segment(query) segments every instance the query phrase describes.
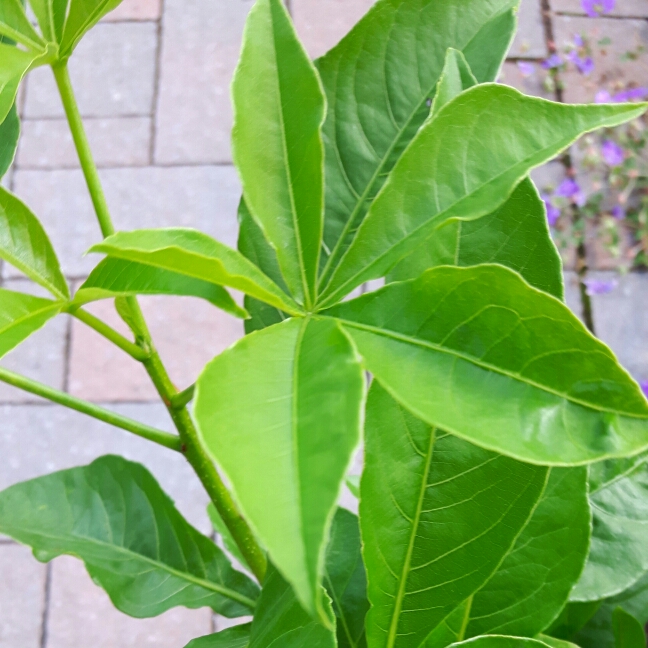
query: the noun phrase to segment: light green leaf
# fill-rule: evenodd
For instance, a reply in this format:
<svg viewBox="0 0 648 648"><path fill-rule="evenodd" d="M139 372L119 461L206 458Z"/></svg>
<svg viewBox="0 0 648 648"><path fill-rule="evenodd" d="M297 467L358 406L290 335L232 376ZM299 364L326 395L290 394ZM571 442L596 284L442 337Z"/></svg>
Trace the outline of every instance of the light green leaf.
<svg viewBox="0 0 648 648"><path fill-rule="evenodd" d="M69 288L61 270L57 256L45 231L37 218L24 203L0 186L0 257L12 265L60 299L69 299Z"/></svg>
<svg viewBox="0 0 648 648"><path fill-rule="evenodd" d="M346 479L347 486L353 495L357 498L359 497L360 479L360 475L349 475Z"/></svg>
<svg viewBox="0 0 648 648"><path fill-rule="evenodd" d="M449 648L461 647L470 648L547 648L547 644L537 639L523 638L497 635L479 637L458 643L452 644Z"/></svg>
<svg viewBox="0 0 648 648"><path fill-rule="evenodd" d="M644 629L637 619L619 607L614 610L612 618L613 624L613 630L615 638L615 648L646 648L647 640Z"/></svg>
<svg viewBox="0 0 648 648"><path fill-rule="evenodd" d="M448 103L464 91L478 84L477 80L474 76L462 52L453 48L448 48L442 74L437 85L436 93L431 107L430 114L434 116Z"/></svg>
<svg viewBox="0 0 648 648"><path fill-rule="evenodd" d="M7 353L36 331L46 324L46 322L58 314L63 307L62 303L36 297L27 294L15 292L0 288L0 358Z"/></svg>
<svg viewBox="0 0 648 648"><path fill-rule="evenodd" d="M487 263L498 263L517 271L531 285L560 299L564 299L564 289L561 258L551 237L547 222L545 207L532 181L527 178L520 183L506 203L493 213L473 221L452 220L442 227L393 269L388 277L390 281L417 278L427 269L441 265L469 266Z"/></svg>
<svg viewBox="0 0 648 648"><path fill-rule="evenodd" d="M496 80L515 30L516 22L514 12L519 0L437 0L430 2L403 0L379 0L337 47L316 62L328 99L328 111L323 131L326 163L326 209L323 258L327 260L323 284L347 248L373 200L401 155L429 114L431 101L443 69L448 48L454 48L463 52L476 78L481 82Z"/></svg>
<svg viewBox="0 0 648 648"><path fill-rule="evenodd" d="M207 509L208 515L213 526L218 535L220 535L227 551L245 568L250 569L245 558L239 548L230 531L213 503L210 503Z"/></svg>
<svg viewBox="0 0 648 648"><path fill-rule="evenodd" d="M389 270L431 236L434 231L450 219L472 220L492 213L504 203L523 178L534 168L553 158L582 134L604 126L614 126L640 116L647 109L645 104L571 106L525 96L512 88L494 84L484 84L466 91L447 105L423 126L394 169L322 295L322 304L332 304L366 281L384 276Z"/></svg>
<svg viewBox="0 0 648 648"><path fill-rule="evenodd" d="M166 270L131 261L108 258L100 262L76 293L73 303L80 305L97 300L135 295L172 295L196 297L204 299L233 316L244 319L248 316L247 311L239 306L225 289L219 285Z"/></svg>
<svg viewBox="0 0 648 648"><path fill-rule="evenodd" d="M438 267L411 281L391 284L376 292L339 305L326 313L342 321L365 361L366 367L388 391L417 417L477 444L524 461L549 465L578 465L604 458L637 453L648 446L648 403L636 383L620 366L609 348L594 338L562 302L529 286L518 274L500 265L481 265L468 268Z"/></svg>
<svg viewBox="0 0 648 648"><path fill-rule="evenodd" d="M194 230L182 228L170 228L117 233L91 248L90 252L102 252L112 257L136 262L215 284L234 288L292 314L300 313L299 307L271 280L252 263L236 251L204 234Z"/></svg>
<svg viewBox="0 0 648 648"><path fill-rule="evenodd" d="M364 389L364 376L361 365L349 340L332 320L292 319L247 336L211 362L197 381L195 413L200 433L206 448L227 475L242 510L278 569L293 586L300 601L311 614L321 610L320 582L324 566L325 541L345 474L359 442Z"/></svg>
<svg viewBox="0 0 648 648"><path fill-rule="evenodd" d="M269 564L263 587L252 624L249 648L337 648L334 631L314 620L303 610L293 591L274 566ZM323 593L324 612L328 622L332 625L334 621L330 603Z"/></svg>
<svg viewBox="0 0 648 648"><path fill-rule="evenodd" d="M29 0L29 3L37 19L42 32L45 38L48 42L58 44L62 37L65 22L69 7L70 0Z"/></svg>
<svg viewBox="0 0 648 648"><path fill-rule="evenodd" d="M366 574L361 552L361 543L358 517L349 511L339 507L334 517L326 556L324 585L330 598L337 621L337 647L342 648L363 648L367 647L364 625L365 617L369 607L367 596Z"/></svg>
<svg viewBox="0 0 648 648"><path fill-rule="evenodd" d="M316 298L316 284L323 225L323 149L321 131L325 110L325 101L318 75L296 35L282 0L258 0L250 12L246 25L241 56L232 87L234 108L233 157L241 177L247 206L274 248L286 283L298 302L311 306Z"/></svg>
<svg viewBox="0 0 648 648"><path fill-rule="evenodd" d="M70 5L61 39L61 57L66 57L70 55L83 36L104 16L116 8L121 4L122 0L68 0Z"/></svg>
<svg viewBox="0 0 648 648"><path fill-rule="evenodd" d="M124 613L139 618L156 616L175 606L198 608L208 606L223 615L234 617L250 614L258 594L258 588L248 577L234 570L221 550L187 523L148 471L142 466L114 456L98 458L88 466L62 471L15 485L0 493L0 532L32 547L37 558L45 562L65 553L83 560L93 580L107 591L114 605Z"/></svg>
<svg viewBox="0 0 648 648"><path fill-rule="evenodd" d="M590 498L593 514L593 533L590 554L582 576L572 592L571 601L594 601L615 595L625 590L638 580L648 569L648 464L648 454L627 471L590 494Z"/></svg>
<svg viewBox="0 0 648 648"><path fill-rule="evenodd" d="M372 648L420 648L434 630L456 607L481 588L497 569L525 526L544 488L548 475L548 468L522 463L480 448L429 426L415 418L399 405L374 380L368 400L365 433L365 468L361 482L360 514L369 596L372 606L366 621L368 642Z"/></svg>
<svg viewBox="0 0 648 648"><path fill-rule="evenodd" d="M13 162L17 148L20 135L20 122L15 103L14 103L5 119L0 125L0 179L5 175Z"/></svg>
<svg viewBox="0 0 648 648"><path fill-rule="evenodd" d="M0 35L22 44L29 48L38 49L44 49L45 43L32 26L25 12L22 0L2 0L0 7Z"/></svg>
<svg viewBox="0 0 648 648"><path fill-rule="evenodd" d="M541 641L545 644L551 648L580 648L572 643L564 640L558 639L541 634L536 638Z"/></svg>
<svg viewBox="0 0 648 648"><path fill-rule="evenodd" d="M189 643L185 648L247 648L249 643L251 624L245 624L226 629L218 633L196 639Z"/></svg>

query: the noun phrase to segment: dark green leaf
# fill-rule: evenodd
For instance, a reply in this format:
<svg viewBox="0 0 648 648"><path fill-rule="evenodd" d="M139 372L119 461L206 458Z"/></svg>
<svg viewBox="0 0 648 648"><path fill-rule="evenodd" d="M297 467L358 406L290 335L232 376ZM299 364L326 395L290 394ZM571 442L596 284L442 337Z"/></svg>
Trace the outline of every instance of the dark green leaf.
<svg viewBox="0 0 648 648"><path fill-rule="evenodd" d="M321 604L320 587L326 538L338 495L353 453L359 442L365 384L362 367L348 338L332 320L293 319L247 336L209 363L197 382L195 414L205 446L226 474L244 513L277 567L294 588L300 601L312 615Z"/></svg>
<svg viewBox="0 0 648 648"><path fill-rule="evenodd" d="M553 635L558 638L569 639L573 637L579 630L581 630L596 613L601 606L602 601L595 601L593 602L570 602L566 605L557 619L545 630L547 634Z"/></svg>
<svg viewBox="0 0 648 648"><path fill-rule="evenodd" d="M615 639L615 648L646 648L647 640L644 629L637 619L619 607L614 610L612 617L613 630Z"/></svg>
<svg viewBox="0 0 648 648"><path fill-rule="evenodd" d="M323 225L323 146L321 132L325 109L325 101L318 75L296 35L282 0L258 0L250 12L246 26L241 57L232 86L235 118L232 138L234 160L241 176L246 204L276 251L279 264L288 287L298 302L311 306L316 298L316 284Z"/></svg>
<svg viewBox="0 0 648 648"><path fill-rule="evenodd" d="M251 624L244 624L227 629L218 633L196 639L189 643L185 648L247 648L249 643Z"/></svg>
<svg viewBox="0 0 648 648"><path fill-rule="evenodd" d="M327 312L340 320L353 339L368 368L396 399L419 417L479 445L525 461L554 465L574 465L639 452L648 445L648 403L635 382L619 365L609 348L594 338L562 302L529 286L518 274L500 265L481 265L468 268L438 267L411 281L391 284L376 292L339 305Z"/></svg>
<svg viewBox="0 0 648 648"><path fill-rule="evenodd" d="M400 406L374 380L367 405L365 468L361 482L360 514L371 609L367 617L367 639L372 648L419 648L434 630L457 606L482 587L496 570L525 526L544 488L548 475L547 468L522 463L480 448L429 426L415 418Z"/></svg>
<svg viewBox="0 0 648 648"><path fill-rule="evenodd" d="M187 523L148 471L142 466L114 456L105 456L87 466L66 470L15 485L0 493L0 532L32 547L37 558L46 561L63 554L73 555L83 560L93 580L106 590L115 606L121 611L138 618L156 616L175 606L198 608L208 606L223 615L234 617L250 614L258 594L258 588L248 577L234 570L221 550Z"/></svg>
<svg viewBox="0 0 648 648"><path fill-rule="evenodd" d="M0 178L3 177L10 167L14 159L20 135L20 123L15 102L4 121L0 125Z"/></svg>

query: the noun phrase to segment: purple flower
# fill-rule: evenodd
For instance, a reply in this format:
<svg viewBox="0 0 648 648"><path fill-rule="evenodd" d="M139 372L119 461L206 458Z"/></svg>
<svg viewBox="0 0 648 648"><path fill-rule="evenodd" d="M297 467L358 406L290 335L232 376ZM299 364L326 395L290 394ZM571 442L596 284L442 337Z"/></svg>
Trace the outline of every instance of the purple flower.
<svg viewBox="0 0 648 648"><path fill-rule="evenodd" d="M641 383L640 381L640 386L645 396L648 398L648 381L642 381Z"/></svg>
<svg viewBox="0 0 648 648"><path fill-rule="evenodd" d="M613 208L611 213L614 218L618 220L622 220L626 217L626 213L624 209L621 205L618 205Z"/></svg>
<svg viewBox="0 0 648 648"><path fill-rule="evenodd" d="M561 215L560 209L556 207L552 204L550 200L550 196L546 194L542 194L542 199L545 205L546 209L547 219L550 226L554 227Z"/></svg>
<svg viewBox="0 0 648 648"><path fill-rule="evenodd" d="M615 102L625 102L630 101L634 99L640 100L648 97L648 87L639 87L623 91L614 95L613 100Z"/></svg>
<svg viewBox="0 0 648 648"><path fill-rule="evenodd" d="M581 4L584 11L591 17L597 17L603 14L610 13L615 8L616 0L581 0Z"/></svg>
<svg viewBox="0 0 648 648"><path fill-rule="evenodd" d="M529 77L535 73L535 68L534 64L529 62L523 61L518 61L517 66L520 71L524 77Z"/></svg>
<svg viewBox="0 0 648 648"><path fill-rule="evenodd" d="M599 90L595 96L595 103L599 104L602 103L612 103L612 97L607 90Z"/></svg>
<svg viewBox="0 0 648 648"><path fill-rule="evenodd" d="M606 140L602 146L602 157L607 165L613 167L621 165L624 161L625 157L624 149L618 144L612 140Z"/></svg>
<svg viewBox="0 0 648 648"><path fill-rule="evenodd" d="M614 290L617 287L618 283L615 279L609 280L585 279L583 283L584 283L587 289L587 293L589 296L602 295L606 294Z"/></svg>
<svg viewBox="0 0 648 648"><path fill-rule="evenodd" d="M590 75L595 69L595 65L593 59L590 57L582 58L578 57L574 62L576 66L581 73L586 76Z"/></svg>
<svg viewBox="0 0 648 648"><path fill-rule="evenodd" d="M541 66L545 69L550 69L560 67L563 63L563 59L557 54L552 54L550 57L543 61L542 60Z"/></svg>
<svg viewBox="0 0 648 648"><path fill-rule="evenodd" d="M584 40L580 34L574 34L574 38L573 41L575 46L579 48L584 47Z"/></svg>
<svg viewBox="0 0 648 648"><path fill-rule="evenodd" d="M566 178L559 186L556 191L555 195L571 199L574 203L580 207L584 206L586 202L586 197L579 184L574 180L570 178Z"/></svg>

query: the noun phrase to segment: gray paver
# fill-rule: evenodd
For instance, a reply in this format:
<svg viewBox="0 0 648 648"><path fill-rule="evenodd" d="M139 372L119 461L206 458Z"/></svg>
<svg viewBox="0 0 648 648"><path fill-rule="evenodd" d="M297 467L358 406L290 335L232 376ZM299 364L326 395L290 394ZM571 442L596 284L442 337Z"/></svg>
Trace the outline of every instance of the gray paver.
<svg viewBox="0 0 648 648"><path fill-rule="evenodd" d="M162 0L124 0L117 8L105 16L103 20L107 22L124 21L143 21L156 20L160 17L162 9Z"/></svg>
<svg viewBox="0 0 648 648"><path fill-rule="evenodd" d="M41 648L41 631L45 592L46 567L35 560L30 550L24 546L0 544L0 648Z"/></svg>
<svg viewBox="0 0 648 648"><path fill-rule="evenodd" d="M166 0L163 21L163 34L159 96L157 111L157 135L155 153L155 163L220 163L231 160L230 137L232 118L229 86L239 53L244 21L252 4L251 0Z"/></svg>
<svg viewBox="0 0 648 648"><path fill-rule="evenodd" d="M149 164L151 132L151 117L123 117L108 119L85 119L85 128L97 166L141 166ZM78 155L74 146L67 121L63 119L49 119L47 120L23 120L22 125L22 133L17 158L17 166L21 168L74 168L79 167Z"/></svg>
<svg viewBox="0 0 648 648"><path fill-rule="evenodd" d="M181 648L194 638L211 632L211 614L209 609L190 610L183 608L175 608L157 617L149 619L133 619L117 611L112 605L106 593L92 582L81 562L66 556L55 559L53 567L48 629L48 648L140 648L144 647L159 648Z"/></svg>
<svg viewBox="0 0 648 648"><path fill-rule="evenodd" d="M524 94L531 96L537 96L554 101L555 97L552 92L548 91L543 82L545 74L539 65L534 64L534 70L532 74L524 74L516 62L506 61L503 66L500 74L499 81L504 84L514 87Z"/></svg>
<svg viewBox="0 0 648 648"><path fill-rule="evenodd" d="M544 31L544 27L540 0L522 0L518 18L518 30L508 56L517 57L540 58L547 56L547 50Z"/></svg>
<svg viewBox="0 0 648 648"><path fill-rule="evenodd" d="M151 114L154 92L154 80L157 43L157 26L154 22L106 23L98 25L84 37L69 63L70 74L82 115L95 117L138 116ZM51 70L47 66L33 70L27 79L27 86L24 116L28 118L63 117L63 111Z"/></svg>
<svg viewBox="0 0 648 648"><path fill-rule="evenodd" d="M636 17L648 17L648 3L644 0L617 0L615 7L609 15L615 16ZM582 0L550 0L553 11L562 13L585 14L582 4Z"/></svg>

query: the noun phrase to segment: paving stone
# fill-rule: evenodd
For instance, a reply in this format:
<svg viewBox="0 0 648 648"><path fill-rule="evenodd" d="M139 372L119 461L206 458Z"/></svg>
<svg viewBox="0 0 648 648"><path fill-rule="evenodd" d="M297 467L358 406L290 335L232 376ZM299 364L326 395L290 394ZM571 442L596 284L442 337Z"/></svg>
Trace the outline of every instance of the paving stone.
<svg viewBox="0 0 648 648"><path fill-rule="evenodd" d="M71 557L63 556L53 562L52 584L48 628L48 648L92 647L97 648L140 648L144 647L167 648L180 648L196 637L208 634L211 630L211 615L208 609L190 610L183 608L175 608L157 617L149 619L136 619L128 617L115 609L106 593L92 582L85 569L82 562Z"/></svg>
<svg viewBox="0 0 648 648"><path fill-rule="evenodd" d="M644 0L617 0L613 11L609 15L614 16L637 17L648 17L648 3ZM585 14L582 4L582 0L551 0L551 4L553 11L562 13Z"/></svg>
<svg viewBox="0 0 648 648"><path fill-rule="evenodd" d="M235 170L229 166L198 167L150 167L115 169L104 169L100 173L116 228L125 230L173 226L192 227L203 231L231 246L235 246L238 228L236 214L241 189ZM48 232L61 261L65 274L74 277L86 276L99 259L94 254L83 259L83 254L101 237L82 173L78 170L35 171L31 170L17 170L14 179L14 189L39 217Z"/></svg>
<svg viewBox="0 0 648 648"><path fill-rule="evenodd" d="M143 116L151 114L154 96L157 41L157 27L155 23L134 23L107 23L98 25L84 37L70 61L70 74L81 113L85 117ZM39 67L28 76L24 114L28 118L64 117L64 113L51 71L48 67Z"/></svg>
<svg viewBox="0 0 648 648"><path fill-rule="evenodd" d="M88 464L96 458L108 454L117 454L145 465L159 481L163 489L173 498L182 514L203 533L208 534L212 532L206 513L208 498L193 471L184 458L179 454L79 413L48 403L37 405L0 405L0 455L3 460L3 468L0 472L0 490L19 482L60 470ZM125 416L170 432L173 426L162 404L121 404L106 406ZM83 646L88 645L71 643L68 646Z"/></svg>
<svg viewBox="0 0 648 648"><path fill-rule="evenodd" d="M314 58L321 56L339 42L374 4L374 0L291 0L291 10L297 31L309 54Z"/></svg>
<svg viewBox="0 0 648 648"><path fill-rule="evenodd" d="M88 137L97 165L110 167L125 166L141 166L149 164L151 132L151 119L147 117L124 117L109 119L85 119L85 126ZM17 166L21 168L55 169L79 167L78 155L74 146L67 121L63 119L48 119L46 120L23 120L22 125L22 133L17 158Z"/></svg>
<svg viewBox="0 0 648 648"><path fill-rule="evenodd" d="M230 82L239 55L242 32L247 13L253 4L251 0L166 0L163 22L163 34L157 117L157 134L155 152L155 163L221 163L231 160L230 137L232 121Z"/></svg>
<svg viewBox="0 0 648 648"><path fill-rule="evenodd" d="M564 274L565 296L565 302L574 314L582 320L582 307L578 275L572 271L566 271Z"/></svg>
<svg viewBox="0 0 648 648"><path fill-rule="evenodd" d="M574 34L580 34L589 38L593 46L593 57L595 64L595 70L590 76L585 77L577 72L569 72L564 75L565 88L564 93L564 100L571 103L592 102L598 89L607 89L613 93L619 86L632 82L642 84L646 77L646 60L643 56L634 61L621 61L622 55L641 46L648 47L648 22L639 20L620 20L605 18L592 18L565 16L559 16L554 19L554 27L556 43L560 50L567 44L573 41ZM611 44L606 46L603 51L595 44L604 37L611 39Z"/></svg>
<svg viewBox="0 0 648 648"><path fill-rule="evenodd" d="M504 84L514 87L524 94L531 96L538 96L547 99L555 100L554 94L547 89L544 84L545 72L541 69L539 65L535 64L533 73L529 75L523 74L516 62L506 61L503 66L500 74L499 81Z"/></svg>
<svg viewBox="0 0 648 648"><path fill-rule="evenodd" d="M172 379L181 391L195 381L207 362L243 336L243 322L236 319L201 299L155 296L140 299L152 336ZM75 319L72 326L69 391L82 398L95 401L146 401L157 400L157 394L142 366L84 324ZM89 310L125 334L127 329L114 310L112 301L103 301L87 306Z"/></svg>
<svg viewBox="0 0 648 648"><path fill-rule="evenodd" d="M0 648L41 648L41 630L45 593L46 566L36 561L28 547L2 544L0 548Z"/></svg>
<svg viewBox="0 0 648 648"><path fill-rule="evenodd" d="M520 9L518 17L518 29L510 51L508 56L515 57L541 58L547 56L547 51L542 13L540 0L523 0Z"/></svg>
<svg viewBox="0 0 648 648"><path fill-rule="evenodd" d="M144 21L157 20L161 17L162 4L162 0L124 0L117 8L105 16L103 20L106 22L127 21Z"/></svg>

